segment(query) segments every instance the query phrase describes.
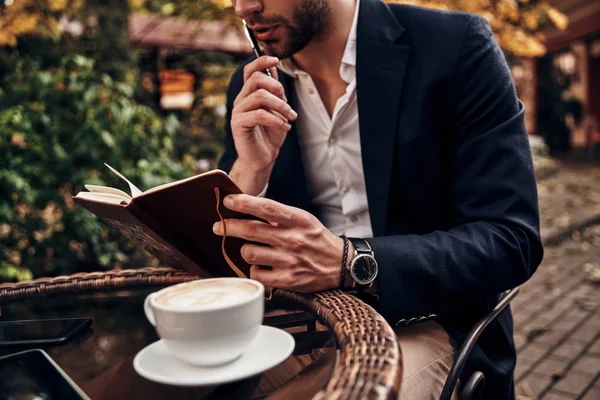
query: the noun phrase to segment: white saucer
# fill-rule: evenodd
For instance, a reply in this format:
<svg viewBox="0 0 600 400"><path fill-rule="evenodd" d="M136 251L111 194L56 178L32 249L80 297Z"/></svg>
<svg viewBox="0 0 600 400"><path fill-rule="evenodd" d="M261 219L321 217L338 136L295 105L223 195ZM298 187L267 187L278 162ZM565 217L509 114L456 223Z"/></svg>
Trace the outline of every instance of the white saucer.
<svg viewBox="0 0 600 400"><path fill-rule="evenodd" d="M214 367L196 367L174 358L168 351L162 340L157 341L141 350L134 358L133 365L136 372L146 379L160 383L179 386L202 386L222 384L247 378L261 373L281 363L291 355L295 346L295 342L292 336L283 330L267 326L261 326L257 337L248 350L239 358L231 363Z"/></svg>

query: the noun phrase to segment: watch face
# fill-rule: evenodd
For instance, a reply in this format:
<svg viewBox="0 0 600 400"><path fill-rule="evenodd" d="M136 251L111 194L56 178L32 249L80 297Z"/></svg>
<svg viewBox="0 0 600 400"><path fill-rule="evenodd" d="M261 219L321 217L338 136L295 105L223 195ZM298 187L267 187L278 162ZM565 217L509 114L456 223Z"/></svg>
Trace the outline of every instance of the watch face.
<svg viewBox="0 0 600 400"><path fill-rule="evenodd" d="M376 261L372 256L365 254L361 254L354 259L350 267L350 271L353 278L356 282L362 285L365 285L370 283L376 278L378 269L378 265Z"/></svg>

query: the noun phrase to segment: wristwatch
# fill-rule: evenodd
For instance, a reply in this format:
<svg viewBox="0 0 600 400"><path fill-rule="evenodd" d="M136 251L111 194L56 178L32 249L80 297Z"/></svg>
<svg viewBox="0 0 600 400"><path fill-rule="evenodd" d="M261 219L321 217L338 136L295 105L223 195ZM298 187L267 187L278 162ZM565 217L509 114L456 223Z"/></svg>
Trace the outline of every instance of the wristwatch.
<svg viewBox="0 0 600 400"><path fill-rule="evenodd" d="M348 279L346 286L350 289L360 290L370 287L377 276L378 272L378 265L373 251L367 240L360 238L348 238L352 243L354 247L354 253L348 265L346 266Z"/></svg>

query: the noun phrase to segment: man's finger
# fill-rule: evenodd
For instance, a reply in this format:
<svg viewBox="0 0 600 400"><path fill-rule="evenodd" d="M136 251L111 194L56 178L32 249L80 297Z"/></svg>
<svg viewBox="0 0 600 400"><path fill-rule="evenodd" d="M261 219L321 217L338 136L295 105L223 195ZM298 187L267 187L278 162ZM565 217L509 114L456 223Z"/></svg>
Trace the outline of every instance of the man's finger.
<svg viewBox="0 0 600 400"><path fill-rule="evenodd" d="M290 255L283 252L275 247L270 247L247 243L242 246L241 253L242 256L247 263L254 265L268 266L274 269L283 268L288 269L294 265L294 258Z"/></svg>
<svg viewBox="0 0 600 400"><path fill-rule="evenodd" d="M269 70L271 73L272 78L278 81L278 71L276 67L271 67Z"/></svg>
<svg viewBox="0 0 600 400"><path fill-rule="evenodd" d="M280 224L290 226L307 227L312 225L312 219L308 218L309 214L302 210L279 203L270 199L257 197L243 194L225 196L224 205L228 208L232 210L247 214L252 215L264 220L276 222Z"/></svg>
<svg viewBox="0 0 600 400"><path fill-rule="evenodd" d="M276 245L280 234L279 229L267 223L259 221L236 219L226 219L226 220L214 223L213 232L218 235L224 235L226 232L226 236L231 237L235 237L259 243L270 245ZM225 229L223 228L223 224L225 224Z"/></svg>
<svg viewBox="0 0 600 400"><path fill-rule="evenodd" d="M237 106L239 102L240 102L253 93L260 89L266 90L278 97L287 102L287 98L285 96L285 91L282 84L278 81L268 76L261 72L255 72L246 82L234 102L234 106Z"/></svg>
<svg viewBox="0 0 600 400"><path fill-rule="evenodd" d="M240 113L261 109L265 109L269 111L275 111L288 120L295 120L297 117L297 113L291 108L289 104L265 89L259 89L241 101L235 106L234 111Z"/></svg>
<svg viewBox="0 0 600 400"><path fill-rule="evenodd" d="M255 72L273 68L277 66L280 60L276 57L268 56L262 56L247 64L244 68L244 82Z"/></svg>
<svg viewBox="0 0 600 400"><path fill-rule="evenodd" d="M242 126L242 131L248 131L259 125L261 126L270 127L287 131L291 130L291 125L285 120L283 118L263 109L259 109L248 112L232 117L232 127Z"/></svg>

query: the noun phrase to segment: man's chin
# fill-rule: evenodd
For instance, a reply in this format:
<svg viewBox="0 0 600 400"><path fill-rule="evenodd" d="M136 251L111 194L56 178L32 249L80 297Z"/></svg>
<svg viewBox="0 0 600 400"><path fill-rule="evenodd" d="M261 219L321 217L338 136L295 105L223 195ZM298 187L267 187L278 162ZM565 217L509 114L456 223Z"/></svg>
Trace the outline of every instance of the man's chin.
<svg viewBox="0 0 600 400"><path fill-rule="evenodd" d="M274 40L263 43L263 47L267 55L277 57L281 59L289 58L291 55L288 50L283 43L279 40Z"/></svg>

